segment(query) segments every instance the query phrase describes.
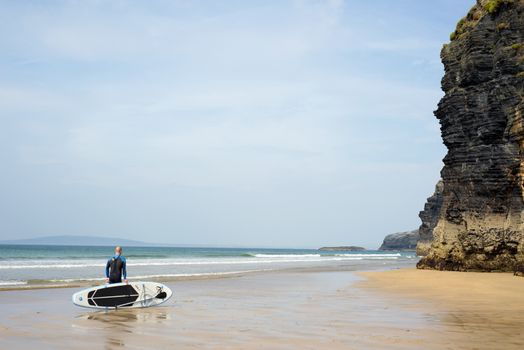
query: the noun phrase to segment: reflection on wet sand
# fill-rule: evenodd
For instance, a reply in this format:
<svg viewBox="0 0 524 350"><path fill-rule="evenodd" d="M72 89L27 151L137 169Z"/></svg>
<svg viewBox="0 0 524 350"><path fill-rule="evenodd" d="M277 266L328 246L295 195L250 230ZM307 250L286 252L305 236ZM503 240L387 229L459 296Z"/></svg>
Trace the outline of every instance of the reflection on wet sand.
<svg viewBox="0 0 524 350"><path fill-rule="evenodd" d="M167 311L171 307L158 307L154 308L144 309L110 310L106 311L90 312L79 315L77 318L98 321L104 323L109 323L112 325L132 325L136 323L154 322L159 323L165 320L171 319L169 314Z"/></svg>
<svg viewBox="0 0 524 350"><path fill-rule="evenodd" d="M125 342L127 335L132 334L149 333L152 329L165 322L171 320L170 307L155 307L157 308L143 309L113 310L89 312L80 315L76 317L76 326L81 325L82 328L88 327L90 329L96 328L102 331L101 337L105 337L106 349L126 346Z"/></svg>

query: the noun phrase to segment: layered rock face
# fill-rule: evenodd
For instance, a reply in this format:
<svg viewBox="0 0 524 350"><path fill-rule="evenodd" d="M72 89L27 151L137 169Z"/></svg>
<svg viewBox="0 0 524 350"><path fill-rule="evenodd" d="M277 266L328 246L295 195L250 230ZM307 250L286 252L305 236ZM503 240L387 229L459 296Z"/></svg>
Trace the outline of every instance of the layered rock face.
<svg viewBox="0 0 524 350"><path fill-rule="evenodd" d="M379 249L380 250L415 250L417 243L419 239L419 230L412 230L414 231L401 232L390 234L385 237L383 242Z"/></svg>
<svg viewBox="0 0 524 350"><path fill-rule="evenodd" d="M428 198L423 210L419 214L422 223L419 229L419 239L416 250L418 256L424 256L428 254L433 240L433 231L438 222L440 212L443 202L443 181L440 179L435 187L435 191L433 195Z"/></svg>
<svg viewBox="0 0 524 350"><path fill-rule="evenodd" d="M479 0L465 18L460 21L450 43L442 49L441 56L445 69L442 87L445 93L435 113L440 122L443 141L448 150L442 171L442 202L432 234L433 239L427 255L419 262L418 267L451 270L495 270L510 271L520 268L524 262L524 56L524 0Z"/></svg>

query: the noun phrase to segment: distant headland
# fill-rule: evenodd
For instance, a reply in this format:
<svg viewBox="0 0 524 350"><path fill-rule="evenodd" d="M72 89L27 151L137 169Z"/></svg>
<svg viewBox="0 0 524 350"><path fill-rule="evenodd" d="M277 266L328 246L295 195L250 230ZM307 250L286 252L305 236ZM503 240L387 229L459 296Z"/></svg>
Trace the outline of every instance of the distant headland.
<svg viewBox="0 0 524 350"><path fill-rule="evenodd" d="M5 245L49 245L94 246L113 246L117 245L128 246L161 246L164 244L159 244L139 241L112 237L88 236L62 235L57 235L55 236L47 236L27 239L5 240L0 241L0 244Z"/></svg>
<svg viewBox="0 0 524 350"><path fill-rule="evenodd" d="M366 250L366 248L357 246L337 246L333 247L322 247L317 250L321 251L362 251Z"/></svg>

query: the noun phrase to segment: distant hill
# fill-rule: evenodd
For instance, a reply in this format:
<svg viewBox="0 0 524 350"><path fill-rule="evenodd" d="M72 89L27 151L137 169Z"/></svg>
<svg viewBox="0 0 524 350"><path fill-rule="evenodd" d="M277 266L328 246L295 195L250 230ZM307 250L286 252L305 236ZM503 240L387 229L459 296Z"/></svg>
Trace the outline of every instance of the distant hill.
<svg viewBox="0 0 524 350"><path fill-rule="evenodd" d="M59 236L50 236L27 239L9 240L4 240L0 241L0 244L6 245L7 244L34 245L68 245L109 246L121 245L124 246L161 246L164 244L158 244L139 241L110 237L80 236L57 235Z"/></svg>
<svg viewBox="0 0 524 350"><path fill-rule="evenodd" d="M320 251L365 251L366 249L367 248L356 246L337 246L333 247L324 247L317 249Z"/></svg>

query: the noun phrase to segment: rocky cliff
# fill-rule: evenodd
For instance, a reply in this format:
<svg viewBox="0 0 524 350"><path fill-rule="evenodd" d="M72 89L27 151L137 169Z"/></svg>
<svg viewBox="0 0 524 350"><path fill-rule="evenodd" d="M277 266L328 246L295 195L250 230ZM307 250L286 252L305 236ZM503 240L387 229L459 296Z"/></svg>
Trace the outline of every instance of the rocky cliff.
<svg viewBox="0 0 524 350"><path fill-rule="evenodd" d="M419 239L419 230L412 230L414 231L401 232L390 234L385 237L383 242L379 249L380 250L415 250L417 243Z"/></svg>
<svg viewBox="0 0 524 350"><path fill-rule="evenodd" d="M419 214L422 223L419 229L419 239L416 250L418 256L426 256L429 252L431 243L433 240L433 231L438 221L443 201L443 183L440 179L435 187L435 191L432 196L428 198L423 210Z"/></svg>
<svg viewBox="0 0 524 350"><path fill-rule="evenodd" d="M451 42L443 47L441 56L445 69L442 85L445 95L440 102L435 114L440 123L443 141L448 149L441 174L443 183L442 202L433 231L433 240L427 256L419 262L418 267L451 270L497 270L510 271L519 268L524 261L524 44L524 0L479 0L465 18L460 21L451 36Z"/></svg>

